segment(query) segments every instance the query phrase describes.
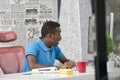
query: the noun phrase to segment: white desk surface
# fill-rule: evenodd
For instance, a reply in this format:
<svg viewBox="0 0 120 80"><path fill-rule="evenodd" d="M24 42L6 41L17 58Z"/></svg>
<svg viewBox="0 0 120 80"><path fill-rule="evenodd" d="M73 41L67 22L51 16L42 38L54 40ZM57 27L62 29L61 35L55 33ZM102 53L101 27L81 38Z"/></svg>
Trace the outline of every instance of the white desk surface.
<svg viewBox="0 0 120 80"><path fill-rule="evenodd" d="M76 71L74 71L74 75L73 76L65 77L61 77L59 73L53 74L54 73L50 74L38 74L24 75L21 73L12 74L0 75L0 80L85 80L89 79L90 80L94 80L94 76L93 78L94 73L79 73Z"/></svg>
<svg viewBox="0 0 120 80"><path fill-rule="evenodd" d="M46 74L38 74L24 75L22 73L10 74L0 75L0 80L95 80L95 76L94 71L89 71L85 73L79 73L76 71L74 71L74 75L73 76L65 77L61 77L59 73L58 71L58 73ZM120 70L116 69L118 70L114 69L116 70L109 71L108 74L109 78L119 77L117 78L119 79L116 79L117 80L120 80ZM111 80L116 80L115 79L111 79L109 79Z"/></svg>

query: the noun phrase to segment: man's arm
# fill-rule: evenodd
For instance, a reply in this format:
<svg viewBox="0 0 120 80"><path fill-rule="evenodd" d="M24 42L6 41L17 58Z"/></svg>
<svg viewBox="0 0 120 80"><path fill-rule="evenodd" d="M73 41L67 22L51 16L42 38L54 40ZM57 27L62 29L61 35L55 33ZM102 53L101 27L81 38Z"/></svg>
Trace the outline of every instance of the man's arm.
<svg viewBox="0 0 120 80"><path fill-rule="evenodd" d="M27 60L30 70L31 70L35 68L40 68L47 67L49 66L46 66L39 64L36 63L36 59L35 56L31 55L29 55L27 56Z"/></svg>
<svg viewBox="0 0 120 80"><path fill-rule="evenodd" d="M37 68L38 68L51 67L53 66L46 66L39 64L36 63L36 59L35 56L31 55L28 55L27 58L27 60L30 70ZM54 66L52 67L57 67L57 69L64 68L68 67L68 65L66 61L63 65L59 66ZM65 61L67 60L64 58L62 58L63 63Z"/></svg>
<svg viewBox="0 0 120 80"><path fill-rule="evenodd" d="M69 60L63 55L60 59L57 59L63 64Z"/></svg>
<svg viewBox="0 0 120 80"><path fill-rule="evenodd" d="M53 67L51 66L46 66L39 64L36 63L36 59L35 56L31 55L28 55L27 58L27 60L30 70L37 68L51 67ZM71 68L75 65L74 64L73 62L68 62L68 61L65 56L63 56L59 59L61 63L62 61L63 65L59 66L53 66L56 67L59 69L62 68Z"/></svg>
<svg viewBox="0 0 120 80"><path fill-rule="evenodd" d="M64 55L59 59L58 59L63 65L64 63L69 61Z"/></svg>

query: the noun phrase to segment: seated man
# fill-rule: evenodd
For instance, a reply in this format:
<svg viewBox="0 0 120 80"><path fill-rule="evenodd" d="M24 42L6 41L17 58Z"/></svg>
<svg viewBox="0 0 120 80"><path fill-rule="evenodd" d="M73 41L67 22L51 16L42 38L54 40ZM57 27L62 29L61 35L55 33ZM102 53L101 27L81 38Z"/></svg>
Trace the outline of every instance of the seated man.
<svg viewBox="0 0 120 80"><path fill-rule="evenodd" d="M26 72L31 70L35 68L51 67L55 65L54 64L56 58L57 59L63 64L60 66L54 66L56 67L59 69L62 68L72 68L74 66L74 62L67 61L69 60L67 59L66 58L62 53L59 47L58 46L60 39L61 41L61 37L60 32L61 34L60 24L56 22L52 21L47 21L49 22L44 23L41 30L41 37L38 38L37 41L31 42L27 45L26 50L25 57L24 61L23 72Z"/></svg>

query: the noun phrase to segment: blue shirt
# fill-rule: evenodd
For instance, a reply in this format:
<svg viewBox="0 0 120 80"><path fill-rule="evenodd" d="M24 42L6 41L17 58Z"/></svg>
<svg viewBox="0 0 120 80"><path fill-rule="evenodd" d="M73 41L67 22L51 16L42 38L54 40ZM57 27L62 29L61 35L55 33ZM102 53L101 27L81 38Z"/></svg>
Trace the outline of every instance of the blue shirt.
<svg viewBox="0 0 120 80"><path fill-rule="evenodd" d="M24 63L23 68L23 72L25 72L30 71L26 58L27 55L31 55L35 56L36 60L36 63L39 64L47 66L54 66L55 59L58 59L62 57L62 53L59 47L57 46L51 46L51 48L48 48L40 38L38 38L37 41L31 42L27 45L25 53Z"/></svg>

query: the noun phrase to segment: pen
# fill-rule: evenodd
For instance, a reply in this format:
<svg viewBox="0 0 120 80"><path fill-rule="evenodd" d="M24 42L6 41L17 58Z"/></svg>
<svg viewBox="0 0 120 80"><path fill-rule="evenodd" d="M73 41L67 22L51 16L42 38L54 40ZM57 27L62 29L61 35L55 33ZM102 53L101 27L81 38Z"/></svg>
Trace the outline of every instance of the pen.
<svg viewBox="0 0 120 80"><path fill-rule="evenodd" d="M51 69L40 69L37 71L51 71Z"/></svg>
<svg viewBox="0 0 120 80"><path fill-rule="evenodd" d="M31 72L31 74L43 74L45 72Z"/></svg>

